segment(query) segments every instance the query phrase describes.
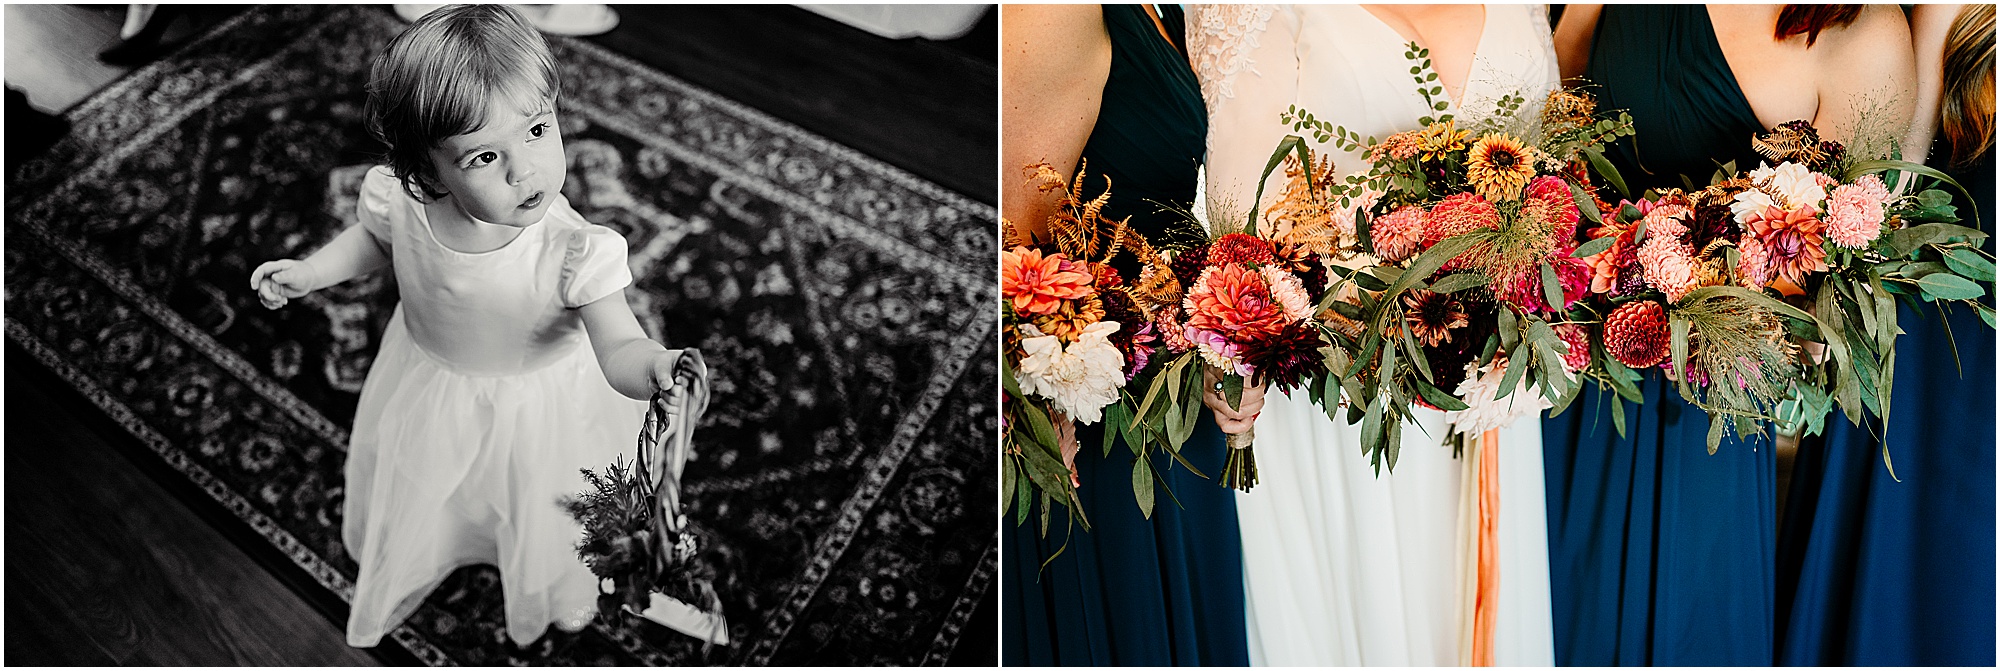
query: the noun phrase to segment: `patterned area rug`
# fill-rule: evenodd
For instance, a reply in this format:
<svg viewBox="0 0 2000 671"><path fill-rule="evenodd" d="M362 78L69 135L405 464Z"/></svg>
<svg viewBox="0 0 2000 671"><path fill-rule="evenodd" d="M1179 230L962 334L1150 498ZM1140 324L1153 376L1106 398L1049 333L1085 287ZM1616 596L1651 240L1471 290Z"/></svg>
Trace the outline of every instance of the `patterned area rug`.
<svg viewBox="0 0 2000 671"><path fill-rule="evenodd" d="M655 338L701 347L713 367L715 398L685 476L693 519L718 577L733 644L711 647L647 623L599 623L573 636L555 632L525 649L505 640L497 571L485 566L460 569L391 638L431 664L935 664L947 659L995 573L993 268L996 211L584 42L551 38L566 81L562 109L570 171L565 193L585 217L620 231L631 244L632 307ZM55 371L334 594L350 598L356 566L340 544L344 450L357 396L397 294L387 272L316 294L279 311L262 310L245 282L257 262L309 253L354 221L354 190L377 148L360 125L366 66L401 26L384 8L292 6L249 10L163 61L121 80L68 114L74 133L13 177L7 192L5 298L6 336Z"/></svg>

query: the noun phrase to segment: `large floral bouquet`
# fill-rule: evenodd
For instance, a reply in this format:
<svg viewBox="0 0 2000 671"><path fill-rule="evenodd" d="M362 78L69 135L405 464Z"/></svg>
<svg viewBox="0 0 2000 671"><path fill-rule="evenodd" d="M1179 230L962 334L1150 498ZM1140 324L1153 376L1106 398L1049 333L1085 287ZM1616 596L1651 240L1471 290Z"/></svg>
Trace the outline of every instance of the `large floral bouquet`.
<svg viewBox="0 0 2000 671"><path fill-rule="evenodd" d="M1133 481L1138 504L1150 515L1154 487L1149 455L1156 446L1175 456L1186 435L1170 438L1158 409L1136 407L1125 387L1148 370L1160 339L1151 315L1181 299L1180 287L1162 256L1124 222L1104 219L1100 214L1111 196L1109 186L1096 198L1083 197L1084 170L1079 170L1074 188L1046 164L1027 168L1041 192L1058 194L1057 208L1046 224L1049 240L1037 240L1010 222L1002 221L1008 247L1001 256L1003 352L1003 488L1018 523L1023 523L1037 498L1042 502L1041 531L1046 534L1052 505L1060 504L1088 529L1075 494L1076 423L1106 423L1102 448L1108 457L1114 437L1123 436L1138 458ZM1137 277L1123 277L1112 261L1127 258L1137 261Z"/></svg>
<svg viewBox="0 0 2000 671"><path fill-rule="evenodd" d="M1816 433L1836 402L1857 425L1866 410L1886 420L1894 372L1897 302L1966 303L1992 326L1994 310L1978 301L1994 278L1993 260L1978 248L1986 233L1960 225L1950 194L1931 186L1958 185L1940 172L1900 160L1857 160L1839 143L1823 140L1809 123L1795 120L1752 141L1767 163L1745 174L1725 164L1705 189L1670 189L1605 210L1579 255L1590 269L1589 299L1572 310L1558 331L1571 347L1572 366L1636 402L1638 370L1661 367L1686 399L1712 415L1707 448L1713 452L1726 431L1762 434L1763 422L1780 418L1803 423ZM1899 196L1888 187L1906 172L1916 187ZM1622 433L1625 423L1621 404L1613 404L1613 422ZM1799 352L1801 342L1831 355L1823 359Z"/></svg>
<svg viewBox="0 0 2000 671"><path fill-rule="evenodd" d="M1285 193L1270 210L1249 212L1249 227L1262 220L1283 232L1276 237L1322 257L1331 275L1314 308L1318 361L1304 387L1332 419L1345 407L1348 423L1361 423L1361 445L1377 468L1396 464L1401 427L1416 404L1447 410L1448 442L1461 447L1463 437L1499 428L1575 394L1576 371L1565 367L1565 343L1557 331L1565 312L1587 293L1590 269L1577 255L1577 229L1591 200L1582 185L1588 163L1608 171L1602 145L1632 132L1628 115L1599 118L1589 96L1559 90L1526 111L1525 97L1503 96L1489 116L1465 125L1448 112L1425 49L1408 46L1415 82L1434 114L1417 119L1417 127L1379 140L1361 137L1294 107L1282 117L1293 129L1368 157L1368 169L1341 179L1314 180L1314 174L1329 175L1332 165L1315 160L1301 137L1289 136L1275 151L1266 175L1283 165L1288 178Z"/></svg>

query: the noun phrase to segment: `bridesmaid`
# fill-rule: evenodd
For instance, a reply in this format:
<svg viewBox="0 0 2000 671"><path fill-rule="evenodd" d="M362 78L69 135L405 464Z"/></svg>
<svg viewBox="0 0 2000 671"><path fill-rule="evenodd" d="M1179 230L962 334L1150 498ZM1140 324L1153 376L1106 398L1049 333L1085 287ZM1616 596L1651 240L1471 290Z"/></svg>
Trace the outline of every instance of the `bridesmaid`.
<svg viewBox="0 0 2000 671"><path fill-rule="evenodd" d="M1826 435L1801 440L1779 544L1778 664L1809 666L1994 666L1994 570L1995 518L1987 505L1995 496L1995 332L1970 311L1957 306L1941 317L1936 309L1917 311L1900 307L1897 370L1890 424L1877 439L1870 429L1829 420ZM1918 5L1910 15L1918 59L1921 110L1905 152L1951 175L1973 195L1980 221L1991 231L1994 220L1994 5ZM1880 455L1885 448L1891 452L1899 482L1890 478Z"/></svg>
<svg viewBox="0 0 2000 671"><path fill-rule="evenodd" d="M1132 452L1121 443L1103 457L1101 425L1077 427L1079 495L1093 529L1088 532L1053 521L1045 539L1034 521L1018 526L1005 519L1002 660L1004 665L1247 665L1242 565L1233 491L1176 467L1161 472L1175 497L1160 496L1150 521L1141 515L1131 491ZM1159 241L1173 219L1158 203L1191 210L1206 137L1206 112L1183 46L1183 14L1177 5L1010 5L1003 8L1003 214L1018 225L1039 229L1053 205L1022 180L1022 166L1044 161L1072 172L1087 159L1087 196L1103 191L1106 177L1115 186L1105 217L1130 220L1142 233ZM1225 459L1224 436L1215 419L1205 415L1182 454L1205 474L1219 474ZM1246 394L1241 411L1219 418L1234 432L1246 426L1262 402Z"/></svg>
<svg viewBox="0 0 2000 671"><path fill-rule="evenodd" d="M1551 574L1565 577L1552 587L1558 665L1770 665L1774 657L1776 508L1773 445L1767 440L1726 439L1715 456L1704 451L1708 418L1681 398L1658 372L1643 380L1644 406L1627 405L1628 435L1620 439L1606 416L1615 396L1588 388L1577 410L1544 420ZM1638 132L1607 153L1633 191L1705 184L1720 160L1747 170L1758 164L1749 142L1752 135L1787 121L1806 118L1835 141L1864 121L1891 135L1909 127L1915 75L1908 25L1895 6L1669 5L1570 5L1561 19L1555 39L1565 78L1581 74L1599 97L1601 109L1629 109ZM1888 105L1861 118L1863 99Z"/></svg>

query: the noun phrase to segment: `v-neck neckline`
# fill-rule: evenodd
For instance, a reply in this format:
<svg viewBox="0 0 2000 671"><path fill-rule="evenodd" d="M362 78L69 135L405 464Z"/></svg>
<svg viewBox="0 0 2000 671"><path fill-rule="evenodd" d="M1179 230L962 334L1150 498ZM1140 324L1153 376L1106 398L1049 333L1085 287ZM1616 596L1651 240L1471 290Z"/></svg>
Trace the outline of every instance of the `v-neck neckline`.
<svg viewBox="0 0 2000 671"><path fill-rule="evenodd" d="M1479 5L1481 12L1481 28L1472 53L1465 78L1461 83L1459 92L1454 96L1447 86L1443 96L1453 109L1460 109L1460 101L1476 79L1474 75L1479 67L1480 57L1486 47L1493 23L1492 9L1484 5ZM1359 3L1351 6L1366 16L1388 36L1394 38L1396 46L1405 46L1416 41L1405 36L1384 20ZM1429 49L1428 45L1419 44L1420 48ZM1439 85L1444 85L1440 74ZM1435 61L1431 70L1436 71Z"/></svg>

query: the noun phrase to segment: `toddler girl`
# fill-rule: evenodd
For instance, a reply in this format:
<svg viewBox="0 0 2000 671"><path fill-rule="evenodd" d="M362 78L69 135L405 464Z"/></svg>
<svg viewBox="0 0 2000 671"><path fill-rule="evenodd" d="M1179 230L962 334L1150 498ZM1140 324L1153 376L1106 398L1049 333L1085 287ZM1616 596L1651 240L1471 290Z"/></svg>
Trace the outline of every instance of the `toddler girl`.
<svg viewBox="0 0 2000 671"><path fill-rule="evenodd" d="M584 220L562 196L566 163L555 108L559 85L555 64L541 36L513 10L497 6L461 6L430 12L394 40L372 66L365 113L371 132L388 146L388 166L369 171L359 193L359 222L306 259L273 261L256 268L250 282L268 308L387 265L393 267L401 296L362 391L348 454L343 540L360 567L346 636L351 646L372 647L458 566L492 562L501 572L509 636L519 645L538 639L551 622L574 632L594 616L598 581L574 554L581 529L556 502L585 488L579 469L603 467L635 444L647 400L657 389L705 400L707 372L696 350L670 350L645 336L622 292L631 281L622 236Z"/></svg>

